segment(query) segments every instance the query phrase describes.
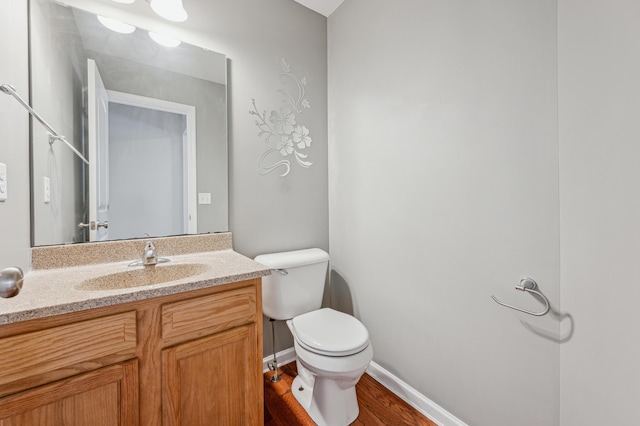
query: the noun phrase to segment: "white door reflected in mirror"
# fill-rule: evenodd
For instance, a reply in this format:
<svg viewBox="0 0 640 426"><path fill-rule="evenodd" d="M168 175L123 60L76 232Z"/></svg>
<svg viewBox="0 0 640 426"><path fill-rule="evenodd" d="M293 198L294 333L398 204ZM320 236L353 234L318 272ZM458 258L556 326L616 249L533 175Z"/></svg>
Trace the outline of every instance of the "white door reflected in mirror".
<svg viewBox="0 0 640 426"><path fill-rule="evenodd" d="M108 145L109 137L109 105L107 92L94 59L88 59L88 115L89 171L89 217L91 222L108 222L109 218L109 149ZM89 227L89 241L105 241L109 239L109 232L108 227Z"/></svg>

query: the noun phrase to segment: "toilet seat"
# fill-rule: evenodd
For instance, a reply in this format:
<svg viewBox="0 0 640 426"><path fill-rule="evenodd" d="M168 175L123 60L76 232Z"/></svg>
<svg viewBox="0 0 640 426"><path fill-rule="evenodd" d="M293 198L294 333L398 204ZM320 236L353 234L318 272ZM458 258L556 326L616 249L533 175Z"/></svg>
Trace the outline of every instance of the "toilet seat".
<svg viewBox="0 0 640 426"><path fill-rule="evenodd" d="M310 351L321 355L338 357L351 355L363 351L369 344L369 335L365 326L353 316L328 308L324 308L297 316L291 320L293 336L301 346Z"/></svg>

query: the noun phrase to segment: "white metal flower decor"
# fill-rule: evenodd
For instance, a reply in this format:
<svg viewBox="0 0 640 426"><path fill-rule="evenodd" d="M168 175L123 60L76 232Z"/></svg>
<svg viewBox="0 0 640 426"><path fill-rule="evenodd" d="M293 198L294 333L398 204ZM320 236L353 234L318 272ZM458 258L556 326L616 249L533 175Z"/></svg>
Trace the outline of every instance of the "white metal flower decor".
<svg viewBox="0 0 640 426"><path fill-rule="evenodd" d="M311 146L312 139L309 135L309 129L300 123L300 116L306 109L310 109L310 103L305 97L305 87L307 83L306 77L299 78L292 73L292 68L284 58L281 60L282 68L280 79L283 88L276 91L284 97L283 104L279 110L272 110L268 118L266 111L258 112L255 99L252 100L253 108L249 114L256 117L255 124L259 130L258 134L269 147L261 156L259 162L259 173L265 175L281 167L285 167L281 177L287 176L291 170L291 163L289 159L282 159L270 165L264 165L271 154L278 153L283 157L293 156L298 164L304 168L309 168L313 163L307 160L308 156L303 151ZM294 82L297 89L297 96L292 96L290 92L285 89L288 82Z"/></svg>

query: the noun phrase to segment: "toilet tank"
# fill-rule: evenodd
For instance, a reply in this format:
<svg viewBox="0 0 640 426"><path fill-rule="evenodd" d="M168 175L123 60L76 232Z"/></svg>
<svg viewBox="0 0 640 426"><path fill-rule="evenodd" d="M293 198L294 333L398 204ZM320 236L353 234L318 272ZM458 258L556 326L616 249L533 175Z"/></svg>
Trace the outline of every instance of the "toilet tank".
<svg viewBox="0 0 640 426"><path fill-rule="evenodd" d="M318 248L261 255L255 258L256 261L272 269L271 276L263 277L262 290L262 306L264 315L270 318L278 320L287 320L304 313L319 309L322 302L329 258L329 254Z"/></svg>

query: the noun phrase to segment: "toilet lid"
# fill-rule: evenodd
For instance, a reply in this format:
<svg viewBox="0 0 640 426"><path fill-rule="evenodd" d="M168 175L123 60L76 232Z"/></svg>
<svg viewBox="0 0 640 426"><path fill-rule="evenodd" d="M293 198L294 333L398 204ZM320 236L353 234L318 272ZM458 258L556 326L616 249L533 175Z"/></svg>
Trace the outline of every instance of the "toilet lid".
<svg viewBox="0 0 640 426"><path fill-rule="evenodd" d="M344 356L358 353L369 345L369 337L368 332L364 325L354 317L329 308L325 308L296 316L292 321L294 335L299 344L310 351L327 356Z"/></svg>

